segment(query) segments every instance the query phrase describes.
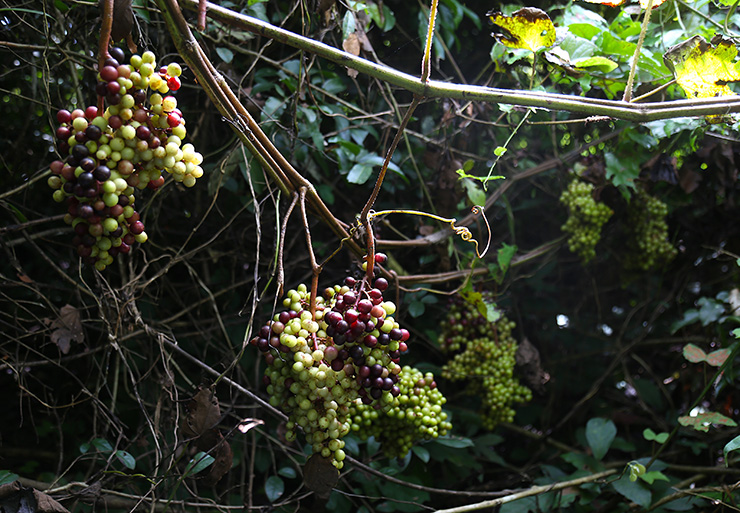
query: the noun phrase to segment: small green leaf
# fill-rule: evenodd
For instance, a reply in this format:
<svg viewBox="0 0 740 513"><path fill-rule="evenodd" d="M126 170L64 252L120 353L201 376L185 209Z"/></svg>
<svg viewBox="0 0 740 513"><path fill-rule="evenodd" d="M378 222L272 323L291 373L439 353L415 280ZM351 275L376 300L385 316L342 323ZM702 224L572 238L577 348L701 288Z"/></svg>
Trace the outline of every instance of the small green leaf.
<svg viewBox="0 0 740 513"><path fill-rule="evenodd" d="M703 326L707 326L717 321L723 314L725 310L725 307L722 303L711 298L702 297L697 300L697 305L700 306L699 313L699 318Z"/></svg>
<svg viewBox="0 0 740 513"><path fill-rule="evenodd" d="M113 448L111 444L106 440L102 438L97 438L92 441L92 445L100 452L105 453L112 452Z"/></svg>
<svg viewBox="0 0 740 513"><path fill-rule="evenodd" d="M292 467L286 466L278 470L278 474L286 478L292 479L293 478L297 477L297 473L295 469Z"/></svg>
<svg viewBox="0 0 740 513"><path fill-rule="evenodd" d="M407 311L413 318L419 317L424 314L425 310L425 304L421 301L414 301L408 304Z"/></svg>
<svg viewBox="0 0 740 513"><path fill-rule="evenodd" d="M265 484L265 492L269 501L274 502L283 495L285 487L284 482L280 477L276 476L270 476L267 480Z"/></svg>
<svg viewBox="0 0 740 513"><path fill-rule="evenodd" d="M588 421L586 428L586 438L592 450L594 456L597 460L601 460L607 452L617 432L616 426L611 420L603 418L593 418Z"/></svg>
<svg viewBox="0 0 740 513"><path fill-rule="evenodd" d="M494 149L494 155L497 155L495 156L500 157L506 153L507 149L508 148L501 146L499 146Z"/></svg>
<svg viewBox="0 0 740 513"><path fill-rule="evenodd" d="M706 360L707 355L702 349L692 344L687 344L683 350L683 354L684 358L690 362L694 363L698 363Z"/></svg>
<svg viewBox="0 0 740 513"><path fill-rule="evenodd" d="M116 456L121 463L130 470L135 469L136 463L135 459L129 452L122 450L117 450L115 453Z"/></svg>
<svg viewBox="0 0 740 513"><path fill-rule="evenodd" d="M0 470L0 485L3 485L11 483L15 481L20 477L16 474L6 470Z"/></svg>
<svg viewBox="0 0 740 513"><path fill-rule="evenodd" d="M477 183L471 180L467 179L463 179L462 183L466 190L467 197L473 205L485 205L486 200L486 196L484 192L478 187Z"/></svg>
<svg viewBox="0 0 740 513"><path fill-rule="evenodd" d="M209 466L215 461L214 457L209 455L204 452L199 452L189 461L184 470L183 476L194 475L202 471Z"/></svg>
<svg viewBox="0 0 740 513"><path fill-rule="evenodd" d="M638 476L643 480L649 484L654 484L652 483L656 480L670 481L668 480L670 479L661 472L657 471L649 471L651 472L646 472Z"/></svg>
<svg viewBox="0 0 740 513"><path fill-rule="evenodd" d="M424 463L428 463L430 460L430 454L428 450L423 447L419 446L412 446L412 452Z"/></svg>
<svg viewBox="0 0 740 513"><path fill-rule="evenodd" d="M728 460L728 456L729 452L734 451L740 448L740 435L739 435L726 444L723 450L723 455L726 468L729 465Z"/></svg>
<svg viewBox="0 0 740 513"><path fill-rule="evenodd" d="M350 35L356 31L356 22L354 14L350 9L345 14L343 18L342 27L342 34L343 40L346 40Z"/></svg>
<svg viewBox="0 0 740 513"><path fill-rule="evenodd" d="M631 480L631 476L624 476L618 480L613 482L612 485L617 492L631 501L645 508L649 506L651 502L651 492L643 485L639 482Z"/></svg>
<svg viewBox="0 0 740 513"><path fill-rule="evenodd" d="M232 62L234 55L233 51L227 48L223 47L217 47L216 52L220 59L227 64Z"/></svg>
<svg viewBox="0 0 740 513"><path fill-rule="evenodd" d="M497 254L497 259L498 265L502 272L506 272L514 255L516 254L517 249L518 249L516 245L510 245L503 243Z"/></svg>
<svg viewBox="0 0 740 513"><path fill-rule="evenodd" d="M91 446L91 444L89 443L84 443L79 446L79 449L81 453L81 454L85 454L90 450Z"/></svg>
<svg viewBox="0 0 740 513"><path fill-rule="evenodd" d="M360 185L366 183L371 176L373 170L372 166L369 166L361 164L355 164L350 170L347 176L347 182Z"/></svg>
<svg viewBox="0 0 740 513"><path fill-rule="evenodd" d="M592 56L589 57L571 60L571 64L580 69L587 68L590 70L598 71L604 73L609 73L618 67L618 64L610 59L602 56Z"/></svg>

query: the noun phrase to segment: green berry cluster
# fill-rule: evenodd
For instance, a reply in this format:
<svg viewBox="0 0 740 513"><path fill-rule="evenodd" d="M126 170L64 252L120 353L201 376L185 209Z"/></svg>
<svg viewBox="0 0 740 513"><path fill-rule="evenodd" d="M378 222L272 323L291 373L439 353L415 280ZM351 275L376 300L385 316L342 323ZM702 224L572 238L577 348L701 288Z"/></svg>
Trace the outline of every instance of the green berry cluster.
<svg viewBox="0 0 740 513"><path fill-rule="evenodd" d="M64 159L51 162L48 184L54 190L53 197L56 202L66 203L68 212L64 221L73 226L75 233L73 241L79 256L102 272L118 253L128 253L133 243L144 243L148 237L134 203L136 189L156 189L164 183L163 170L187 186L192 186L203 173L201 156L191 144L181 144L186 135L185 121L174 96L163 94L180 89L181 67L175 62L157 69L155 55L151 52L132 56L129 64L123 63L124 53L120 48L113 48L98 75L97 95L109 105L104 111L94 105L70 111L63 109L57 112L57 149Z"/></svg>
<svg viewBox="0 0 740 513"><path fill-rule="evenodd" d="M627 247L628 253L625 266L630 269L647 270L654 269L671 261L677 254L677 250L668 240L668 228L665 218L668 212L666 204L657 198L650 195L640 186L636 187L628 207L627 221L628 232Z"/></svg>
<svg viewBox="0 0 740 513"><path fill-rule="evenodd" d="M346 277L343 284L325 289L322 295L316 297L312 308L312 295L304 284L289 291L282 305L289 309L275 314L272 321L261 327L250 342L263 353L267 366L264 377L271 404L282 409L288 416L286 440L295 440L299 428L304 432L306 440L312 446L313 452L331 460L335 467L341 469L345 458L343 437L351 430L350 406L356 402L387 411L400 395L400 355L407 350L408 330L402 329L393 317L397 307L392 301L383 301L383 292L388 286L387 280L381 277L372 280ZM385 256L377 253L376 261L383 264Z"/></svg>
<svg viewBox="0 0 740 513"><path fill-rule="evenodd" d="M392 406L387 409L376 409L356 400L350 408L353 429L361 438L366 439L372 436L381 443L384 454L390 458L396 457L403 458L416 442L444 436L453 427L447 420L447 414L441 409L447 400L438 389L433 374L425 373L409 366L404 366L399 375L398 386L401 392L394 400Z"/></svg>
<svg viewBox="0 0 740 513"><path fill-rule="evenodd" d="M531 390L520 383L518 378L514 375L515 357L518 345L512 334L515 324L504 316L495 322L490 322L471 304L458 297L451 300L447 317L442 323L439 343L443 350L454 355L443 367L442 377L454 381L467 381L466 393L480 397L482 402L480 411L483 424L487 429L493 429L499 422L512 422L515 414L513 405L528 402L532 397Z"/></svg>
<svg viewBox="0 0 740 513"><path fill-rule="evenodd" d="M570 251L579 255L584 262L588 262L595 257L595 247L599 241L602 227L609 219L614 212L603 203L597 203L593 197L593 185L582 181L577 178L571 181L560 197L560 201L568 207L569 216L565 224L561 226L562 231L568 234L568 246Z"/></svg>

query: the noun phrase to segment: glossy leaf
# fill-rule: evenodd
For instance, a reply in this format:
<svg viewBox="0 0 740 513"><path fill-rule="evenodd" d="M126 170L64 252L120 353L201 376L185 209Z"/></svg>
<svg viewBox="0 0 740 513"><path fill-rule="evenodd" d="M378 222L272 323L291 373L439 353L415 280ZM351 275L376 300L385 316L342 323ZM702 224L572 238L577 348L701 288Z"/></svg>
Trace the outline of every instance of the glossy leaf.
<svg viewBox="0 0 740 513"><path fill-rule="evenodd" d="M122 450L116 450L115 454L117 458L124 466L130 470L135 469L136 465L136 461L134 457L129 452Z"/></svg>
<svg viewBox="0 0 740 513"><path fill-rule="evenodd" d="M215 461L214 457L209 455L204 452L199 452L189 461L184 470L183 475L188 476L197 474L205 469L211 465Z"/></svg>
<svg viewBox="0 0 740 513"><path fill-rule="evenodd" d="M501 32L495 32L494 37L503 44L509 47L529 50L533 52L552 46L555 42L556 33L555 28L547 13L538 8L526 7L515 12L509 17L500 12L489 12L487 15L496 26L501 29Z"/></svg>
<svg viewBox="0 0 740 513"><path fill-rule="evenodd" d="M575 68L586 69L597 71L604 73L609 73L618 67L618 64L610 59L602 56L594 56L580 59L572 60L571 63Z"/></svg>
<svg viewBox="0 0 740 513"><path fill-rule="evenodd" d="M16 474L6 470L0 470L0 486L11 483L17 480L20 477Z"/></svg>
<svg viewBox="0 0 740 513"><path fill-rule="evenodd" d="M283 495L285 488L284 481L280 477L276 476L270 476L267 480L265 484L265 492L269 501L274 502Z"/></svg>

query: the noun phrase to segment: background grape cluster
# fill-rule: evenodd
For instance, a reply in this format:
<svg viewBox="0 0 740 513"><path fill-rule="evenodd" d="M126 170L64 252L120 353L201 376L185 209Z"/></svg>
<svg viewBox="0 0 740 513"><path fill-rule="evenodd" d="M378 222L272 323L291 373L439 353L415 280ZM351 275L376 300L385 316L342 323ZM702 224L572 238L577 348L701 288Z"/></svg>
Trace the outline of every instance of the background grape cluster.
<svg viewBox="0 0 740 513"><path fill-rule="evenodd" d="M677 254L677 250L668 239L668 226L665 219L668 212L666 204L659 199L650 195L643 187L637 186L634 191L628 206L627 224L630 228L627 238L627 253L625 267L644 271L656 268L673 260Z"/></svg>
<svg viewBox="0 0 740 513"><path fill-rule="evenodd" d="M602 227L609 219L614 212L606 205L595 201L593 197L594 186L575 177L560 196L560 202L566 205L569 211L569 215L565 224L561 226L562 231L568 234L568 246L570 251L579 255L584 262L590 261L596 256L595 248L600 239Z"/></svg>
<svg viewBox="0 0 740 513"><path fill-rule="evenodd" d="M100 270L111 264L117 253L128 253L134 243L144 243L147 239L145 228L135 207L135 189L157 189L164 184L163 172L167 172L177 181L190 188L203 173L201 165L203 159L192 144L181 144L186 135L185 121L172 93L180 88L181 67L176 63L157 69L156 56L150 51L131 56L129 64L124 64L125 55L122 49L112 48L99 73L95 90L99 98L99 105L109 104L104 111L93 105L85 109L59 110L56 117L59 124L56 130L57 150L65 159L52 162L48 184L53 190L54 201L67 204L66 222L74 227L75 234L73 242L80 257Z"/></svg>
<svg viewBox="0 0 740 513"><path fill-rule="evenodd" d="M314 452L330 459L337 468L342 468L345 457L343 437L351 430L350 407L354 401L382 410L387 410L397 403L402 391L399 385L401 369L399 356L407 350L408 331L400 327L393 317L396 309L394 302L383 300L383 292L388 286L387 279L380 277L373 280L346 277L342 285L326 288L312 305L312 297L305 284L289 291L282 304L288 309L274 315L272 321L261 327L257 334L250 342L263 353L267 366L264 377L271 404L282 409L288 416L286 439L295 440L299 426ZM387 260L384 254L376 254L375 261L382 264Z"/></svg>
<svg viewBox="0 0 740 513"><path fill-rule="evenodd" d="M501 422L512 422L515 414L514 405L530 401L532 397L531 390L520 383L518 378L514 375L515 357L518 345L512 334L516 324L502 315L496 322L490 322L479 312L475 306L458 296L451 300L447 317L442 323L440 328L439 343L443 350L453 356L443 367L442 377L452 381L467 381L465 393L481 397L480 412L484 427L492 429Z"/></svg>
<svg viewBox="0 0 740 513"><path fill-rule="evenodd" d="M388 457L404 457L416 442L435 438L446 435L452 429L452 424L447 420L448 416L442 409L447 400L438 388L432 373L423 373L417 369L409 366L404 366L399 374L398 386L401 392L389 409L376 409L359 401L355 401L350 408L353 429L363 440L373 436L381 445L384 454Z"/></svg>

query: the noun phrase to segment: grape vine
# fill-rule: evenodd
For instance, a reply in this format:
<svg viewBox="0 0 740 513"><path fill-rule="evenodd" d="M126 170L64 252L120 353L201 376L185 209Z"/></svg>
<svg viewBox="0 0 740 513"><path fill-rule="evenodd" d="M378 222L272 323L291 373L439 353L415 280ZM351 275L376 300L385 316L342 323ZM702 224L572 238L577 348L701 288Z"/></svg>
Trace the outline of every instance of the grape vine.
<svg viewBox="0 0 740 513"><path fill-rule="evenodd" d="M48 184L54 190L53 197L56 202L67 204L66 222L74 228L73 242L78 255L101 271L111 264L116 255L129 253L134 243L144 243L148 238L140 213L135 210L135 190L147 188L155 190L164 184L164 171L187 187L192 187L203 174L201 165L203 159L192 144L181 144L186 135L185 121L173 93L181 87L181 66L175 62L157 69L155 54L149 51L131 57L128 64L123 64L125 57L123 50L113 47L98 74L99 81L95 88L101 105L108 104L104 112L93 104L84 109L58 110L56 118L59 125L56 131L58 153L65 158L51 163Z"/></svg>
<svg viewBox="0 0 740 513"><path fill-rule="evenodd" d="M648 194L643 187L637 186L628 205L627 222L628 229L627 254L625 265L628 269L633 269L647 271L669 263L677 254L677 249L668 241L668 226L665 220L668 210L666 204L659 199Z"/></svg>
<svg viewBox="0 0 740 513"><path fill-rule="evenodd" d="M515 414L513 405L530 401L532 397L531 390L520 383L518 378L514 375L515 357L518 345L512 334L515 324L503 316L495 322L489 322L473 305L459 297L455 297L450 302L447 318L442 322L439 343L444 351L454 356L443 366L442 377L452 381L467 381L466 393L481 397L480 414L486 429L492 429L501 422L512 422Z"/></svg>
<svg viewBox="0 0 740 513"><path fill-rule="evenodd" d="M366 276L359 280L349 275L342 284L327 288L315 299L304 284L288 291L282 304L288 309L275 314L270 322L261 327L250 343L263 353L267 366L264 377L271 404L282 409L288 416L286 440L296 440L298 428L302 429L314 453L330 459L336 468L341 469L345 458L343 437L351 430L350 408L354 400L381 410L391 409L402 392L399 386L400 357L407 349L408 331L400 327L393 317L396 309L394 302L383 300L383 292L388 288L388 281L381 277L370 280ZM375 255L374 262L383 264L387 257L381 253Z"/></svg>
<svg viewBox="0 0 740 513"><path fill-rule="evenodd" d="M568 246L570 251L580 256L584 263L589 261L595 257L595 247L599 241L602 227L609 219L614 212L603 203L596 202L593 197L594 186L576 178L571 181L566 189L561 193L560 202L568 206L569 216L566 222L561 228L568 235Z"/></svg>

